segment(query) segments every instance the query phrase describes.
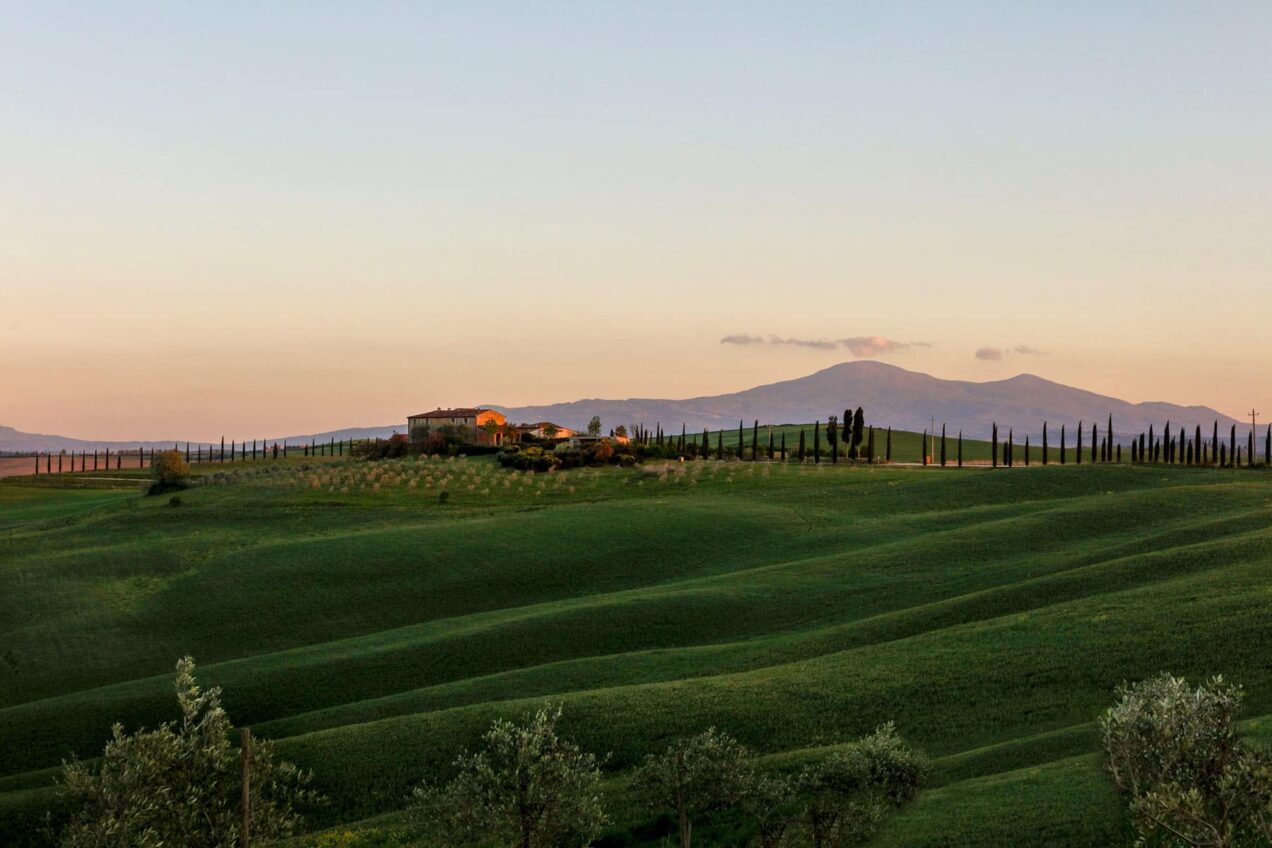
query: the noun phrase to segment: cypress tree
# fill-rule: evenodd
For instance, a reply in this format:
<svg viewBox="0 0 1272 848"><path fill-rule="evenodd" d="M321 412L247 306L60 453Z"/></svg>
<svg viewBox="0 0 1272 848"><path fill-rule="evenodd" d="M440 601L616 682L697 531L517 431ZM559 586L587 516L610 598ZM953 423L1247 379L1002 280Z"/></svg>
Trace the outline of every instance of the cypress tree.
<svg viewBox="0 0 1272 848"><path fill-rule="evenodd" d="M1253 466L1255 462L1255 453L1254 430L1253 426L1248 436L1247 463L1248 466Z"/></svg>
<svg viewBox="0 0 1272 848"><path fill-rule="evenodd" d="M1272 465L1272 425L1269 425L1268 428L1265 441L1265 447L1264 462L1265 466Z"/></svg>
<svg viewBox="0 0 1272 848"><path fill-rule="evenodd" d="M842 440L844 444L846 457L852 459L855 455L852 444L852 426L853 420L851 407L844 410L842 422Z"/></svg>
<svg viewBox="0 0 1272 848"><path fill-rule="evenodd" d="M190 444L187 440L185 451L185 460L188 465L191 457L190 450Z"/></svg>
<svg viewBox="0 0 1272 848"><path fill-rule="evenodd" d="M923 432L922 440L920 444L921 460L923 466L926 467L928 464L928 456L926 453L928 431L925 429Z"/></svg>
<svg viewBox="0 0 1272 848"><path fill-rule="evenodd" d="M992 440L991 449L992 467L997 468L998 466L998 429L995 421L992 425Z"/></svg>
<svg viewBox="0 0 1272 848"><path fill-rule="evenodd" d="M1066 439L1066 427L1062 423L1059 459L1061 465L1066 464L1067 457L1066 456L1067 452Z"/></svg>
<svg viewBox="0 0 1272 848"><path fill-rule="evenodd" d="M1199 425L1195 426L1194 441L1195 446L1194 451L1194 458L1197 465L1204 464L1204 443L1202 439L1202 433Z"/></svg>
<svg viewBox="0 0 1272 848"><path fill-rule="evenodd" d="M1227 462L1227 449L1226 445L1221 445L1219 454L1220 458L1220 466L1226 466Z"/></svg>
<svg viewBox="0 0 1272 848"><path fill-rule="evenodd" d="M1219 444L1220 444L1218 424L1216 419L1213 426L1212 443L1211 448L1212 456L1211 458L1213 463L1218 464L1219 460Z"/></svg>
<svg viewBox="0 0 1272 848"><path fill-rule="evenodd" d="M829 416L826 430L828 443L830 450L832 463L837 464L838 455L837 432L837 421L835 416Z"/></svg>
<svg viewBox="0 0 1272 848"><path fill-rule="evenodd" d="M962 469L963 466L963 438L961 429L958 434L957 443L957 466Z"/></svg>
<svg viewBox="0 0 1272 848"><path fill-rule="evenodd" d="M704 460L710 458L710 446L708 429L705 426L702 435L700 455Z"/></svg>
<svg viewBox="0 0 1272 848"><path fill-rule="evenodd" d="M1137 441L1133 440L1131 444L1131 460L1133 464L1137 462Z"/></svg>
<svg viewBox="0 0 1272 848"><path fill-rule="evenodd" d="M799 438L797 452L797 459L799 463L803 463L805 459L805 430L801 427L799 434Z"/></svg>
<svg viewBox="0 0 1272 848"><path fill-rule="evenodd" d="M1149 461L1153 461L1156 458L1151 454L1154 452L1155 438L1153 425L1151 423L1148 432L1148 448L1150 452Z"/></svg>
<svg viewBox="0 0 1272 848"><path fill-rule="evenodd" d="M814 428L814 444L813 448L814 456L814 462L818 464L820 463L820 421L815 421Z"/></svg>
<svg viewBox="0 0 1272 848"><path fill-rule="evenodd" d="M867 450L867 463L872 465L875 461L875 434L873 424L868 429ZM1272 427L1270 427L1270 439L1272 439Z"/></svg>
<svg viewBox="0 0 1272 848"><path fill-rule="evenodd" d="M724 460L725 457L723 443L723 428L717 432L717 460Z"/></svg>
<svg viewBox="0 0 1272 848"><path fill-rule="evenodd" d="M1008 467L1012 467L1014 464L1014 430L1009 427L1009 434L1007 444L1007 463Z"/></svg>
<svg viewBox="0 0 1272 848"><path fill-rule="evenodd" d="M1108 417L1108 422L1106 432L1106 462L1111 462L1113 458L1113 437L1114 439L1112 417L1111 412Z"/></svg>
<svg viewBox="0 0 1272 848"><path fill-rule="evenodd" d="M1026 468L1030 466L1030 439L1028 433L1025 438L1024 451L1024 464Z"/></svg>
<svg viewBox="0 0 1272 848"><path fill-rule="evenodd" d="M755 420L753 427L752 448L752 461L756 461L758 458L758 420Z"/></svg>
<svg viewBox="0 0 1272 848"><path fill-rule="evenodd" d="M786 447L786 437L784 429L781 434L780 451L781 460L784 464L787 458Z"/></svg>
<svg viewBox="0 0 1272 848"><path fill-rule="evenodd" d="M1236 428L1234 423L1231 429L1230 443L1231 445L1228 454L1230 460L1235 467L1237 451L1236 442Z"/></svg>
<svg viewBox="0 0 1272 848"><path fill-rule="evenodd" d="M1093 423L1092 430L1092 437L1090 449L1090 459L1093 464L1097 461L1098 426Z"/></svg>
<svg viewBox="0 0 1272 848"><path fill-rule="evenodd" d="M1076 464L1080 465L1082 461L1082 454L1083 448L1082 444L1083 426L1083 422L1080 422L1078 427L1077 436L1076 453L1075 451L1076 460Z"/></svg>
<svg viewBox="0 0 1272 848"><path fill-rule="evenodd" d="M741 460L744 458L744 425L742 420L739 421L738 436L738 442L737 451L738 459Z"/></svg>
<svg viewBox="0 0 1272 848"><path fill-rule="evenodd" d="M774 459L774 434L770 425L768 432L768 447L767 456L770 461Z"/></svg>
<svg viewBox="0 0 1272 848"><path fill-rule="evenodd" d="M942 426L940 448L940 463L941 467L945 467L947 463L947 457L946 424L944 422Z"/></svg>
<svg viewBox="0 0 1272 848"><path fill-rule="evenodd" d="M1145 434L1141 432L1138 442L1138 462L1142 464L1146 462L1145 455Z"/></svg>
<svg viewBox="0 0 1272 848"><path fill-rule="evenodd" d="M220 461L224 461L224 438L222 435L220 445L220 450L219 457Z"/></svg>
<svg viewBox="0 0 1272 848"><path fill-rule="evenodd" d="M859 446L863 439L865 425L864 418L864 412L862 408L858 407L855 412L853 419L852 435L851 454L853 459L858 458L859 452Z"/></svg>
<svg viewBox="0 0 1272 848"><path fill-rule="evenodd" d="M886 448L885 461L890 463L892 460L892 429L890 425L887 430L886 441Z"/></svg>
<svg viewBox="0 0 1272 848"><path fill-rule="evenodd" d="M1044 466L1048 464L1049 459L1048 454L1049 449L1048 440L1048 431L1047 424L1044 420L1044 424L1042 434L1042 463Z"/></svg>
<svg viewBox="0 0 1272 848"><path fill-rule="evenodd" d="M682 421L682 431L680 439L680 452L685 453L687 449L687 433L686 424Z"/></svg>

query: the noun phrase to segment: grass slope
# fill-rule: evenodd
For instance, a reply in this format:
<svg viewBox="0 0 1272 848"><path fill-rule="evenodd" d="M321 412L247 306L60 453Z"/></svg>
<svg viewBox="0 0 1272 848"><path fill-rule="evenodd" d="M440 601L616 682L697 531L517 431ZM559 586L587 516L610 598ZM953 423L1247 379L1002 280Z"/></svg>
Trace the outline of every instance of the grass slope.
<svg viewBox="0 0 1272 848"><path fill-rule="evenodd" d="M64 756L98 754L112 721L150 725L172 716L171 669L176 656L193 653L206 683L224 686L231 715L313 770L333 801L317 822L353 821L397 810L412 783L440 771L495 717L525 712L548 699L564 703L567 731L609 759L616 774L671 737L715 723L779 762L794 762L890 720L937 759L936 784L879 837L888 845L1108 844L1124 838L1121 808L1098 771L1093 722L1118 682L1166 669L1196 677L1221 672L1246 684L1252 715L1272 712L1271 628L1265 614L1272 597L1272 478L1262 473L1172 468L1072 466L994 471L702 462L533 476L502 471L489 459L368 463L295 459L199 469L208 483L184 493L180 507L89 478L3 481L0 496L0 832L14 842L52 801L48 784ZM618 845L650 831L638 812L626 809L608 841Z"/></svg>

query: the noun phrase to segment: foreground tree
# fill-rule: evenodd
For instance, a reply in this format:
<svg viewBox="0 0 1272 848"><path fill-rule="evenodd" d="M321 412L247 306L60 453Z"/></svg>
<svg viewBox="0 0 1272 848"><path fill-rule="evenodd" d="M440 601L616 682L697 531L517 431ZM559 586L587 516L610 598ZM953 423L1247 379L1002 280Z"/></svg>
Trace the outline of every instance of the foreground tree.
<svg viewBox="0 0 1272 848"><path fill-rule="evenodd" d="M61 835L62 848L168 848L237 848L241 843L242 756L231 740L233 727L220 703L220 689L199 690L194 678L194 661L187 656L177 663L176 693L182 716L179 722L161 724L157 729L128 735L117 723L98 767L76 761L64 767L62 786L76 811ZM285 762L276 761L270 742L258 741L251 748L250 828L252 836L264 840L291 837L303 822L295 807L320 801L308 786L310 775Z"/></svg>
<svg viewBox="0 0 1272 848"><path fill-rule="evenodd" d="M655 812L674 811L680 848L691 848L693 820L704 812L735 804L741 799L750 778L747 749L728 735L711 728L701 734L675 741L662 754L649 756L638 770L633 781L635 792Z"/></svg>
<svg viewBox="0 0 1272 848"><path fill-rule="evenodd" d="M889 810L900 806L915 798L928 770L927 760L906 745L890 722L868 736L802 771L798 781L800 793L806 798L802 824L811 848L834 848L861 843L873 836Z"/></svg>
<svg viewBox="0 0 1272 848"><path fill-rule="evenodd" d="M1119 701L1099 720L1109 773L1118 789L1130 797L1130 811L1140 838L1138 844L1219 848L1272 844L1272 753L1239 738L1236 720L1242 701L1242 690L1217 677L1194 689L1183 679L1164 674L1118 690Z"/></svg>
<svg viewBox="0 0 1272 848"><path fill-rule="evenodd" d="M482 738L482 748L475 753L464 753L454 762L459 773L446 785L425 784L414 790L410 818L428 844L498 846L502 848L581 848L588 845L608 822L600 798L601 773L596 759L556 733L561 711L541 709L519 725L498 719Z"/></svg>
<svg viewBox="0 0 1272 848"><path fill-rule="evenodd" d="M753 845L757 848L779 848L797 813L795 802L795 785L787 776L752 770L745 773L740 795L739 806L743 814L749 818L754 829Z"/></svg>

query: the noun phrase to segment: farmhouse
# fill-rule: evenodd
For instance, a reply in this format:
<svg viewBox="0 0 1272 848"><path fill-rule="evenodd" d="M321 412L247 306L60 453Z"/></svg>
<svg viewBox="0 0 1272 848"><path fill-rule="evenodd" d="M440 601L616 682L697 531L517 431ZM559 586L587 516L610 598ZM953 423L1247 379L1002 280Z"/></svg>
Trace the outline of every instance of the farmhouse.
<svg viewBox="0 0 1272 848"><path fill-rule="evenodd" d="M433 411L407 417L408 434L414 439L417 431L423 428L431 429L450 428L462 433L471 444L484 445L499 445L503 443L507 427L507 421L504 415L492 409L474 408L462 408L445 409L439 408Z"/></svg>
<svg viewBox="0 0 1272 848"><path fill-rule="evenodd" d="M576 435L577 431L546 421L519 424L514 427L520 437L529 436L538 439L559 439L568 438Z"/></svg>

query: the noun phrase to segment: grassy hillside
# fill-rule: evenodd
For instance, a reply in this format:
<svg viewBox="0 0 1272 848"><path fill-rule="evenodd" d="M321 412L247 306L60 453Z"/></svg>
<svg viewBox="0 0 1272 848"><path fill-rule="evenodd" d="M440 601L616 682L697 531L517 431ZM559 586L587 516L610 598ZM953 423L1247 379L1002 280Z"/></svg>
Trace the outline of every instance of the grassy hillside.
<svg viewBox="0 0 1272 848"><path fill-rule="evenodd" d="M1251 716L1272 712L1272 628L1267 619L1272 571L1272 476L1256 471L1068 465L1003 471L699 462L528 475L502 471L491 460L293 460L201 469L209 478L174 507L119 480L17 479L0 482L0 830L13 843L50 802L51 770L66 756L98 753L113 721L151 725L172 715L171 669L178 655L195 655L203 682L223 686L233 719L279 741L283 754L313 769L333 803L314 817L318 824L355 821L397 810L413 782L442 771L493 717L519 714L549 700L565 705L565 729L592 750L609 753L618 798L624 769L672 737L716 724L776 761L795 761L891 720L937 761L935 785L879 837L887 845L1110 844L1124 837L1121 809L1098 769L1093 722L1118 682L1166 669L1195 677L1221 672L1247 685ZM621 845L651 832L640 814L624 806L608 842Z"/></svg>

